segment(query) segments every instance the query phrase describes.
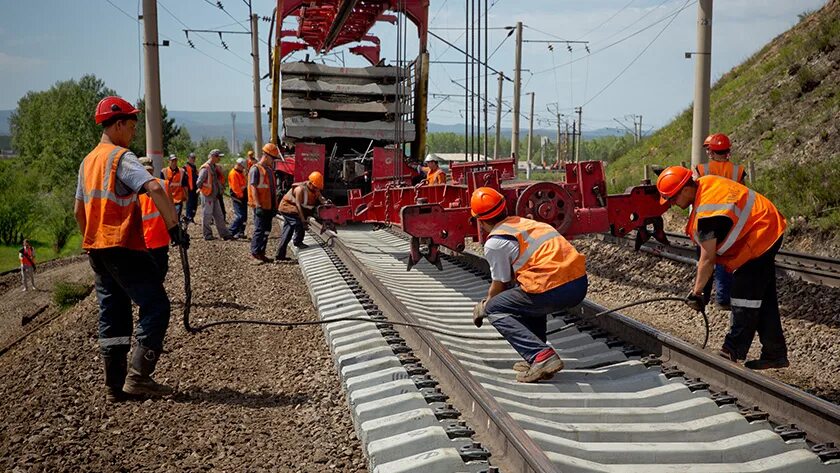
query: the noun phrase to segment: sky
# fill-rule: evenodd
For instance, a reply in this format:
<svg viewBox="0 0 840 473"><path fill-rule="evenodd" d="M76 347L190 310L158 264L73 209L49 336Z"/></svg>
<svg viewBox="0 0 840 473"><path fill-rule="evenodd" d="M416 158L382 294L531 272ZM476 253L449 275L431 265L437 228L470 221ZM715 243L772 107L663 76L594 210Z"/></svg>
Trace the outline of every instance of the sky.
<svg viewBox="0 0 840 473"><path fill-rule="evenodd" d="M616 119L632 127L631 115L642 115L645 131L663 126L692 103L694 60L686 60L683 53L696 50L696 0L489 0L489 51L497 50L488 65L511 76L514 62L514 41L505 28L522 20L524 40L564 40L589 41L589 55L580 44L574 44L571 53L559 43L526 43L523 47L523 93L535 93L536 127L551 127L554 108L569 116L575 107L582 106L584 130L619 126ZM0 109L13 109L25 92L48 89L54 82L93 73L130 101L143 95L141 38L142 28L136 19L140 0L0 0ZM160 47L161 91L163 104L173 111L252 111L250 37L243 34L189 34L195 48L189 47L183 29L246 31L248 10L244 0L222 0L223 10L210 0L158 0L160 40L170 39L170 47ZM712 81L758 51L763 45L795 24L799 13L820 8L826 0L717 0L713 16ZM434 61L463 61L465 55L430 36L430 94L461 94L461 98L429 95L430 122L455 125L464 121L463 64L442 64ZM464 48L464 0L430 0L431 31ZM395 26L379 22L371 31L382 39L382 56L394 60L397 52ZM343 47L323 60L329 65L361 66L366 63ZM260 20L261 70L265 74L268 23ZM254 13L270 17L275 1L253 0ZM409 57L417 55L416 29L411 24L406 44ZM269 82L262 80L262 100L265 107L270 97ZM490 102L496 102L496 77L489 78ZM510 104L512 84L505 81L503 95ZM511 116L506 105L502 127L510 127ZM529 97L522 97L522 111L529 109ZM293 29L297 22L289 18L283 27ZM300 52L289 59L302 59L307 52Z"/></svg>

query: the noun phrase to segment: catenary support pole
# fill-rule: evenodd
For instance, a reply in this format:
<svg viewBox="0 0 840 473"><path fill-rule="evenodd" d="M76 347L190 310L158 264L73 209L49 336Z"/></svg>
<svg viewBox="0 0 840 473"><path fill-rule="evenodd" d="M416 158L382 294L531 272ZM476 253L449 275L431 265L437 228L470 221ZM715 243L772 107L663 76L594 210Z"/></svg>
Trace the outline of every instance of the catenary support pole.
<svg viewBox="0 0 840 473"><path fill-rule="evenodd" d="M694 53L695 63L695 79L691 159L692 167L707 161L702 144L709 131L710 82L711 74L712 19L713 0L698 0L697 32L697 49Z"/></svg>
<svg viewBox="0 0 840 473"><path fill-rule="evenodd" d="M159 53L157 13L157 0L143 0L144 54L145 109L146 151L146 156L152 159L155 177L159 174L163 164L162 116L160 90Z"/></svg>
<svg viewBox="0 0 840 473"><path fill-rule="evenodd" d="M557 122L557 129L555 149L556 153L556 163L558 167L562 161L561 156L561 137L562 139L561 123L560 119L561 115L558 113L556 114Z"/></svg>
<svg viewBox="0 0 840 473"><path fill-rule="evenodd" d="M530 92L531 100L530 104L529 125L526 162L526 179L530 179L531 171L531 162L533 131L534 110L535 94L534 92Z"/></svg>
<svg viewBox="0 0 840 473"><path fill-rule="evenodd" d="M253 92L255 127L255 150L260 150L264 143L262 133L260 83L259 54L258 17L255 13L251 17L251 31L252 49L253 71Z"/></svg>
<svg viewBox="0 0 840 473"><path fill-rule="evenodd" d="M521 63L522 41L522 31L523 27L522 22L517 22L515 27L516 35L515 58L513 104L513 115L511 149L512 156L516 157L517 163L519 156L519 128L521 97Z"/></svg>
<svg viewBox="0 0 840 473"><path fill-rule="evenodd" d="M494 159L498 159L500 152L501 119L502 99L504 76L500 73L498 76L498 89L496 105L495 135L494 144L494 153L493 155Z"/></svg>
<svg viewBox="0 0 840 473"><path fill-rule="evenodd" d="M575 152L575 162L580 162L580 150L582 143L582 107L576 107L575 111L578 117L577 122L577 129L578 137L576 145L574 152Z"/></svg>

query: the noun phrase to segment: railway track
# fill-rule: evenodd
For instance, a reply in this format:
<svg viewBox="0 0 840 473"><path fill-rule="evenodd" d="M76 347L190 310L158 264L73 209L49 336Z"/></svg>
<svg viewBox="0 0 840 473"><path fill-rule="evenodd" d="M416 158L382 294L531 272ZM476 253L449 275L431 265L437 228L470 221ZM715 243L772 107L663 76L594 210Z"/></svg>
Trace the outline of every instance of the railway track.
<svg viewBox="0 0 840 473"><path fill-rule="evenodd" d="M793 278L830 287L840 287L840 259L802 253L783 249L776 255L776 268ZM677 261L693 264L696 259L695 244L686 236L681 234L668 232L667 236L671 244L665 245L652 240L644 244L640 250ZM631 236L623 238L603 234L598 236L601 240L631 246L635 243Z"/></svg>
<svg viewBox="0 0 840 473"><path fill-rule="evenodd" d="M549 318L549 330L575 324L549 338L567 365L551 382L517 384L511 366L518 356L490 325L476 329L469 318L473 306L486 292L487 280L479 259L467 260L445 257L443 272L423 263L406 273L404 260L409 245L400 235L363 226L344 229L334 238L307 237L312 246L297 253L316 306L322 318L367 314L383 321L375 326L354 321L323 326L346 388L357 429L374 472L494 471L489 462L507 472L588 471L800 471L805 472L840 471L840 451L829 442L840 440L840 410L837 406L722 360L618 314L591 320L598 307L587 303L578 311ZM451 332L487 339L469 340L389 325L387 320L420 323Z"/></svg>

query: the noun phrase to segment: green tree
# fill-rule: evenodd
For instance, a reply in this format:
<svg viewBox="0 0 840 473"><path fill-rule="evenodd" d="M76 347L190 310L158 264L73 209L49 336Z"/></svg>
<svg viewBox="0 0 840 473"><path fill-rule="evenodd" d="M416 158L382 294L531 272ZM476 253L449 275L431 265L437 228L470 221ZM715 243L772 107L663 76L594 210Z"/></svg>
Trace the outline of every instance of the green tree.
<svg viewBox="0 0 840 473"><path fill-rule="evenodd" d="M51 237L52 246L57 255L66 246L69 239L77 230L77 225L74 215L74 200L75 183L68 183L60 187L53 189L39 197L39 216L38 221L44 232Z"/></svg>
<svg viewBox="0 0 840 473"><path fill-rule="evenodd" d="M182 127L175 124L175 120L168 117L168 112L165 106L162 109L162 122L163 150L164 156L178 153L171 145L182 146L185 140L190 141L189 133ZM146 135L144 114L145 112L145 102L142 98L137 104L137 108L142 112L136 128L135 136L129 147L137 156L146 156Z"/></svg>
<svg viewBox="0 0 840 473"><path fill-rule="evenodd" d="M28 167L21 165L9 165L4 167L3 174L4 178L0 182L0 243L7 245L16 245L21 243L23 239L29 237L36 226L36 218L40 200L34 197L33 189L38 189L40 178L37 173L28 172Z"/></svg>
<svg viewBox="0 0 840 473"><path fill-rule="evenodd" d="M241 148L241 152L243 156L247 156L248 151L252 151L256 152L254 148L254 144L250 141L246 141L242 144Z"/></svg>

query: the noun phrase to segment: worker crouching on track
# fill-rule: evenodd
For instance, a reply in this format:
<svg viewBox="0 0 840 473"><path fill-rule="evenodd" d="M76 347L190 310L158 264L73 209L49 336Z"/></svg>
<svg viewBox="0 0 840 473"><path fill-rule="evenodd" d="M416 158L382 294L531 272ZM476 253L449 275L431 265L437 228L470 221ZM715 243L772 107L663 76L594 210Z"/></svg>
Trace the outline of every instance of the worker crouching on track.
<svg viewBox="0 0 840 473"><path fill-rule="evenodd" d="M142 216L144 239L146 247L156 263L160 280L164 282L169 268L169 248L170 239L166 225L159 211L152 198L146 193L138 196ZM139 161L149 173L153 173L152 159L148 157L142 157ZM168 180L157 180L164 188L168 195L172 195Z"/></svg>
<svg viewBox="0 0 840 473"><path fill-rule="evenodd" d="M277 204L276 185L274 173L274 161L280 157L280 150L274 143L268 143L263 146L261 160L250 168L248 180L248 205L254 209L254 227L250 251L253 258L263 262L270 262L265 253L268 237L271 231L272 221L276 214Z"/></svg>
<svg viewBox="0 0 840 473"><path fill-rule="evenodd" d="M757 330L762 346L760 359L745 362L745 366L752 369L780 368L789 366L786 344L780 320L776 289L775 268L775 257L782 244L786 221L769 199L733 180L711 175L694 180L689 169L679 166L671 166L662 172L657 181L657 187L661 195L661 201L685 209L692 205L686 232L701 248L694 285L686 300L690 307L699 310L705 307L704 287L712 275L716 262L724 265L727 270L734 273L731 295L732 321L720 352L721 356L735 362L745 359Z"/></svg>
<svg viewBox="0 0 840 473"><path fill-rule="evenodd" d="M297 248L303 248L307 246L303 243L304 233L308 226L308 219L316 205L330 203L320 194L324 187L324 178L320 172L314 171L309 176L306 182L293 185L282 199L279 205L279 211L283 216L284 224L280 243L275 258L275 262L287 261L290 259L286 256L288 244L291 240Z"/></svg>
<svg viewBox="0 0 840 473"><path fill-rule="evenodd" d="M74 212L76 220L83 237L82 247L88 253L91 266L95 274L95 285L99 306L99 344L105 367L105 381L108 401L119 401L127 398L126 394L157 396L170 393L172 389L151 379L161 352L170 316L170 303L156 266L145 246L141 213L137 198L138 193L147 192L160 211L174 245L189 244L178 224L174 207L165 190L142 166L135 155L126 148L134 136L139 110L123 99L114 96L102 99L96 107L95 122L104 126L101 141L80 164ZM132 357L130 373L127 360L132 332L132 301L139 306L139 320L135 338L137 343Z"/></svg>
<svg viewBox="0 0 840 473"><path fill-rule="evenodd" d="M546 319L548 314L579 305L585 297L588 286L584 256L578 253L572 245L550 225L517 216L507 216L505 197L493 188L483 187L475 190L471 198L472 217L477 218L483 230L489 234L484 246L484 253L490 267L492 281L486 298L477 304L473 313L473 322L480 328L485 317L526 361L514 364L513 369L519 372L516 379L521 382L536 382L542 379L549 379L565 365L546 341ZM507 288L515 277L519 286Z"/></svg>

